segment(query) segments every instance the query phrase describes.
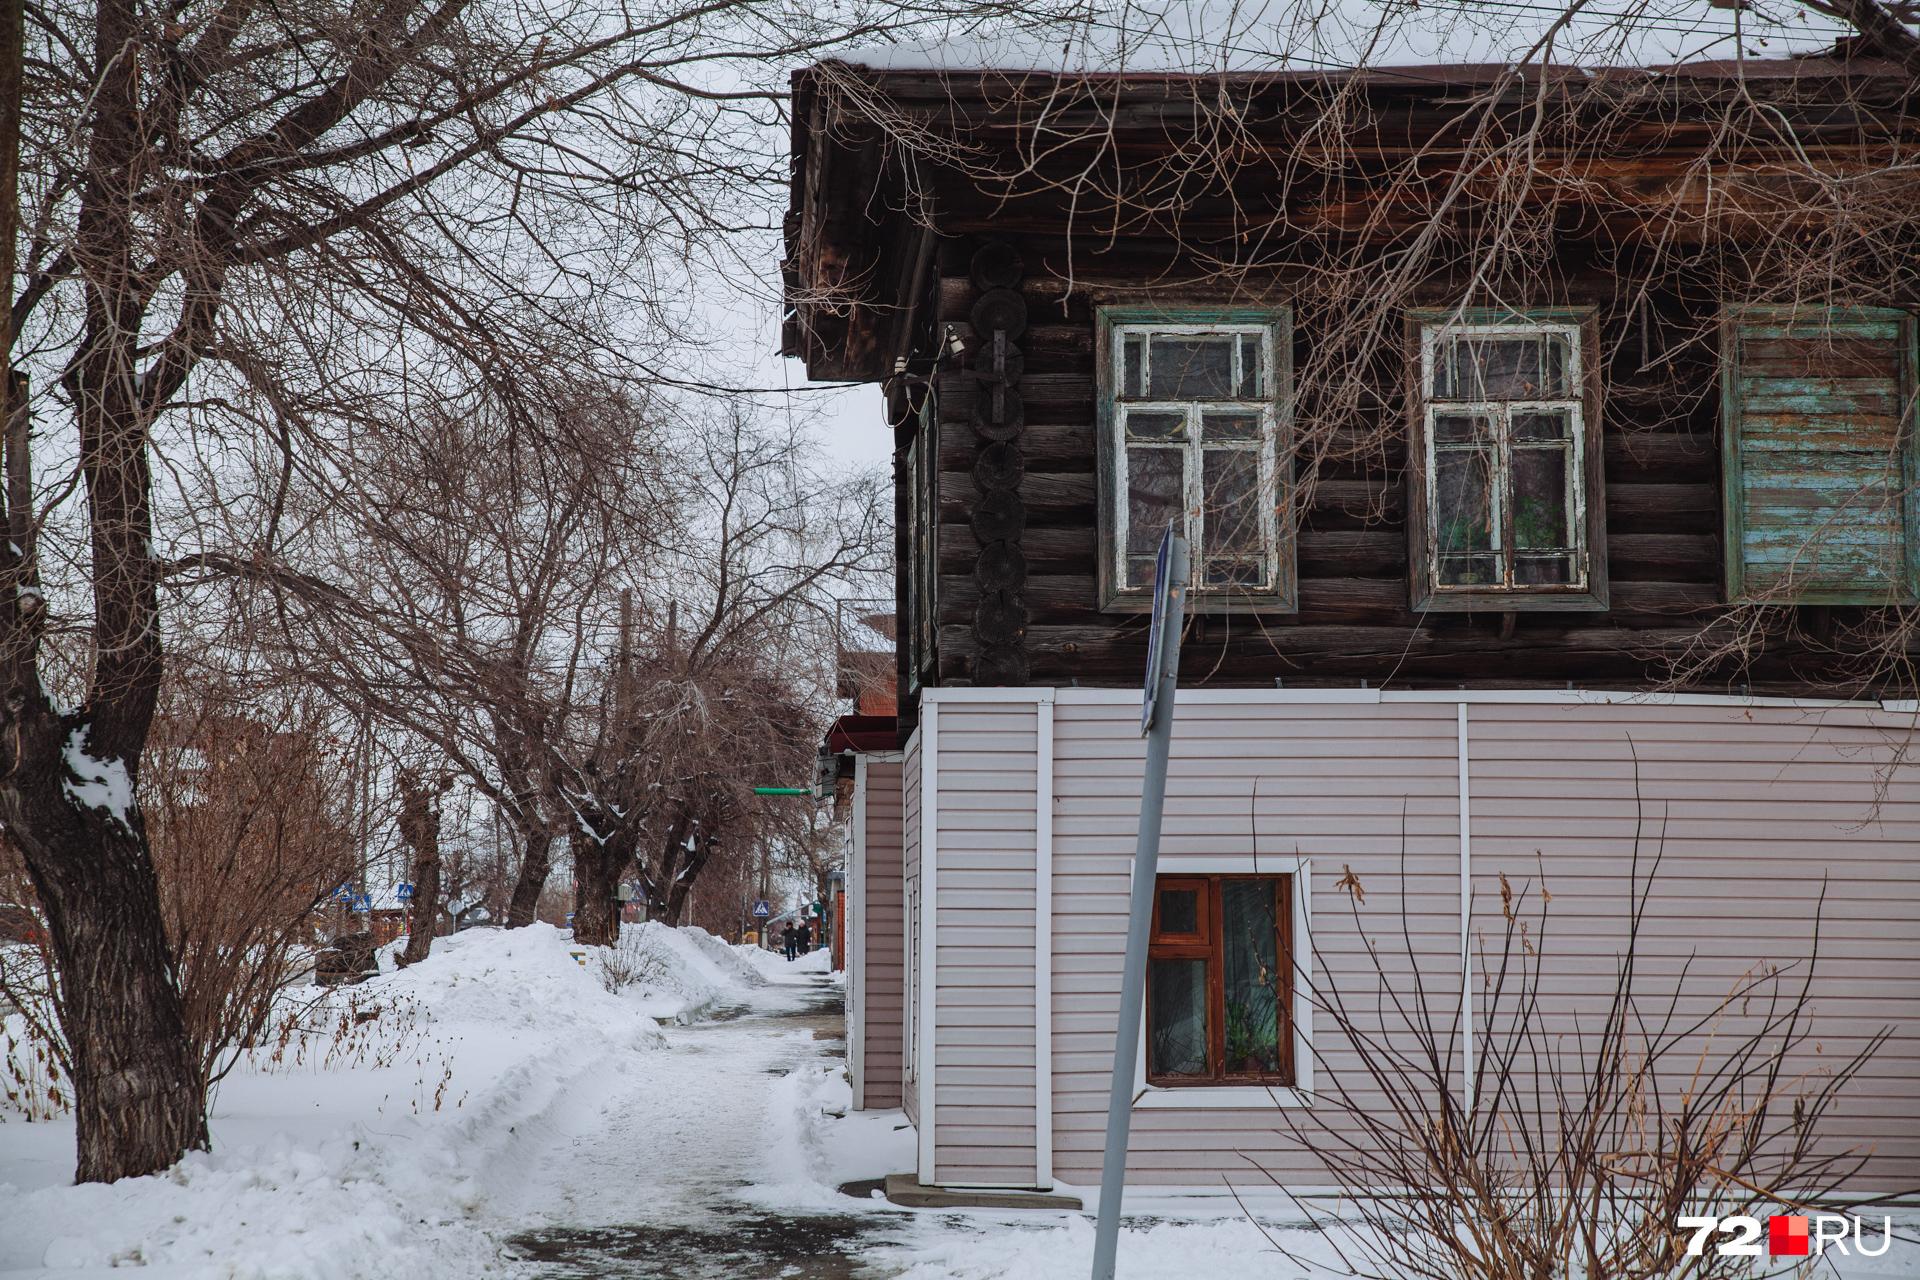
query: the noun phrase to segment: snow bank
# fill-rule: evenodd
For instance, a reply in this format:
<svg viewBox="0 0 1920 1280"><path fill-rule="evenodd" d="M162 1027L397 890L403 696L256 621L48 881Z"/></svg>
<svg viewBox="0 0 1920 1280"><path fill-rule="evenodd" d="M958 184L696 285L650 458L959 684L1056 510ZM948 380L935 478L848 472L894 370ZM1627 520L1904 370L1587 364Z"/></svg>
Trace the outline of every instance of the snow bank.
<svg viewBox="0 0 1920 1280"><path fill-rule="evenodd" d="M762 981L729 947L695 931L636 925L617 948L583 948L549 925L514 930L476 929L436 941L427 962L334 992L306 987L290 997L284 1035L244 1058L213 1099L213 1152L193 1154L165 1174L106 1186L72 1186L72 1120L0 1123L0 1273L91 1274L132 1264L155 1276L288 1277L352 1280L374 1275L463 1276L489 1274L499 1263L487 1202L526 1176L520 1145L535 1140L555 1108L610 1076L645 1076L650 1055L665 1044L658 1019L683 1017ZM643 981L607 982L602 958L630 947L649 961Z"/></svg>
<svg viewBox="0 0 1920 1280"><path fill-rule="evenodd" d="M792 962L787 961L782 953L751 945L738 945L731 949L757 974L764 980L792 982L802 980L805 975L825 974L831 971L830 950L816 949Z"/></svg>

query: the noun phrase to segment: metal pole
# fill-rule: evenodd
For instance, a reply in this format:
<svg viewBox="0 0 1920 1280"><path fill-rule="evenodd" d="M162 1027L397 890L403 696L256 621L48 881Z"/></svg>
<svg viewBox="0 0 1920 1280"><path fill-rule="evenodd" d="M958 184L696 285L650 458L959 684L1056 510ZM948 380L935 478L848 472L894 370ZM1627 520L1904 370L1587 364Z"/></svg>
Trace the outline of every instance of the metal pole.
<svg viewBox="0 0 1920 1280"><path fill-rule="evenodd" d="M1141 1027L1147 955L1165 795L1173 711L1189 564L1186 539L1175 535L1167 561L1169 591L1161 625L1158 669L1147 673L1156 684L1153 717L1147 729L1147 751L1131 891L1129 920L1107 1122L1091 1280L1111 1280L1115 1274L1117 1238Z"/></svg>

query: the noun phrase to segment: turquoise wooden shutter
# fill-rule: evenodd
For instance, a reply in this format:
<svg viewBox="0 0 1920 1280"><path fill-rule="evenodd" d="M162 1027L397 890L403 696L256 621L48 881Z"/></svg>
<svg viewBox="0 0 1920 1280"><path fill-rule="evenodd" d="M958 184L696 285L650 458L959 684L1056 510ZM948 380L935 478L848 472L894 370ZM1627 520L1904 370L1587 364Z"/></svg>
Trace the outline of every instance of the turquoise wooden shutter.
<svg viewBox="0 0 1920 1280"><path fill-rule="evenodd" d="M1729 310L1723 329L1723 463L1726 524L1725 552L1729 599L1756 598L1796 604L1888 604L1920 601L1915 536L1913 396L1915 334L1913 317L1900 309L1745 307Z"/></svg>

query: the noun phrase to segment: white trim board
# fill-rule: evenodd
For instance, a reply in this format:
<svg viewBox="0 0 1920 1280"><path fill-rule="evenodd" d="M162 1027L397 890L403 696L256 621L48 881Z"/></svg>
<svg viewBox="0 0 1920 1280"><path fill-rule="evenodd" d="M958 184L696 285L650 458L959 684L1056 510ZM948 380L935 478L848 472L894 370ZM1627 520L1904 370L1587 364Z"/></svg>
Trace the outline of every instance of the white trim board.
<svg viewBox="0 0 1920 1280"><path fill-rule="evenodd" d="M1462 1096L1469 1111L1474 1107L1474 1063L1473 1008L1471 970L1471 900L1472 896L1469 731L1468 704L1461 702L1457 705L1458 817L1458 843L1462 982L1461 1005L1462 1044Z"/></svg>
<svg viewBox="0 0 1920 1280"><path fill-rule="evenodd" d="M1053 698L1043 696L1036 705L1035 982L1035 1089L1036 1095L1035 1184L1043 1188L1052 1186L1053 1123L1052 1052L1053 985L1052 964L1052 846L1054 741Z"/></svg>
<svg viewBox="0 0 1920 1280"><path fill-rule="evenodd" d="M1820 710L1844 708L1898 712L1914 710L1920 702L1909 705L1893 702L1589 689L1509 689L1411 690L1360 688L1271 688L1262 686L1234 688L1211 686L1179 689L1178 702L1195 705L1248 704L1260 705L1321 704L1372 705L1402 703L1441 704L1488 704L1770 707ZM1138 705L1142 695L1137 689L1066 686L1052 690L1058 703L1080 705ZM971 688L944 692L976 694L997 693L1006 701L1031 700L1045 690L988 690Z"/></svg>
<svg viewBox="0 0 1920 1280"><path fill-rule="evenodd" d="M917 916L919 1024L916 1040L918 1107L918 1179L924 1185L935 1185L936 1133L936 1075L937 931L938 793L938 700L922 705L920 754L919 909Z"/></svg>
<svg viewBox="0 0 1920 1280"><path fill-rule="evenodd" d="M1296 1083L1291 1087L1243 1086L1168 1088L1148 1084L1146 1074L1146 1022L1143 992L1142 1031L1137 1047L1133 1108L1137 1110L1264 1110L1312 1106L1313 1086L1312 1020L1311 857L1294 855L1276 856L1234 855L1162 853L1158 865L1158 875L1229 875L1255 872L1262 875L1290 875L1293 879L1290 895L1295 963L1292 1016Z"/></svg>

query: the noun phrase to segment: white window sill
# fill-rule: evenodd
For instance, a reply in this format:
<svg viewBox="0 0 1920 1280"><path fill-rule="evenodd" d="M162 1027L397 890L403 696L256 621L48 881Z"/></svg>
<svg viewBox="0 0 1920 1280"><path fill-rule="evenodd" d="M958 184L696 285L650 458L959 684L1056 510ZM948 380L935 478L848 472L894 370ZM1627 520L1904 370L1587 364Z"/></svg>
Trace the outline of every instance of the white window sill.
<svg viewBox="0 0 1920 1280"><path fill-rule="evenodd" d="M1166 1088L1147 1086L1133 1099L1134 1110L1268 1110L1311 1106L1311 1094L1294 1087L1239 1086Z"/></svg>

